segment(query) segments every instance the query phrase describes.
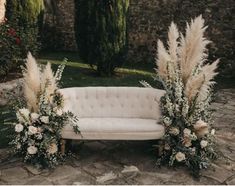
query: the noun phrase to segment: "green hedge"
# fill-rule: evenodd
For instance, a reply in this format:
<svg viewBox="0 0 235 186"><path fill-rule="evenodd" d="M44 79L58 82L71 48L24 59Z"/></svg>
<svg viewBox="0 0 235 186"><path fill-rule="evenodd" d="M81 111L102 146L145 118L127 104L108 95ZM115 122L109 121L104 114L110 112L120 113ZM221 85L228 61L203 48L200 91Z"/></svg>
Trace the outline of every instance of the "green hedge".
<svg viewBox="0 0 235 186"><path fill-rule="evenodd" d="M83 59L91 65L97 65L97 70L100 75L105 76L109 76L113 74L116 67L121 66L123 62L123 58L126 52L127 46L127 13L129 4L129 0L104 0L100 1L94 0L75 0L76 18L75 25L76 37L79 53Z"/></svg>

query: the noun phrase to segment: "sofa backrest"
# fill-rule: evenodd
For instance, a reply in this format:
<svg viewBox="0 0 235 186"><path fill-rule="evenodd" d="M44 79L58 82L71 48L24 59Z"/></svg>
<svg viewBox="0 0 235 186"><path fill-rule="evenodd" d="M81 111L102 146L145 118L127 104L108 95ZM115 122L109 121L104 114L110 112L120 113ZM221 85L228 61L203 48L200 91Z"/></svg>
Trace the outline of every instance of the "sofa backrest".
<svg viewBox="0 0 235 186"><path fill-rule="evenodd" d="M76 87L72 88L59 89L64 98L64 111L72 111L76 115L83 118L98 117L106 117L110 118L114 117L121 118L133 118L154 119L158 119L160 116L160 111L159 104L160 98L164 95L165 91L158 89L149 88L129 87Z"/></svg>

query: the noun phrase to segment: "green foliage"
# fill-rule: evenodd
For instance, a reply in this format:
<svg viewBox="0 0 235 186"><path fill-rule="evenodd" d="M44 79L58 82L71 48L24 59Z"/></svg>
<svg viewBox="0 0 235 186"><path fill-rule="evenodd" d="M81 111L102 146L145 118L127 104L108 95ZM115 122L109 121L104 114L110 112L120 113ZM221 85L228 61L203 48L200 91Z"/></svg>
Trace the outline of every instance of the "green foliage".
<svg viewBox="0 0 235 186"><path fill-rule="evenodd" d="M126 20L127 12L129 4L129 0L106 0L102 1L86 0L75 1L76 11L76 20L75 26L77 42L79 51L82 58L91 65L97 65L97 70L100 75L104 75L109 76L113 74L116 67L121 66L123 62L123 58L125 54L126 50L127 42L127 29Z"/></svg>
<svg viewBox="0 0 235 186"><path fill-rule="evenodd" d="M11 24L15 27L19 27L20 33L20 38L21 36L23 42L21 48L23 56L21 56L25 58L28 51L31 51L34 55L38 52L39 48L39 43L38 45L39 40L38 36L39 34L41 21L42 21L43 8L44 8L43 4L43 0L12 0L8 0L6 6L6 17Z"/></svg>
<svg viewBox="0 0 235 186"><path fill-rule="evenodd" d="M21 54L21 40L18 28L14 28L5 21L6 22L1 23L0 26L0 76L5 76L12 68L16 67L18 63L18 59Z"/></svg>

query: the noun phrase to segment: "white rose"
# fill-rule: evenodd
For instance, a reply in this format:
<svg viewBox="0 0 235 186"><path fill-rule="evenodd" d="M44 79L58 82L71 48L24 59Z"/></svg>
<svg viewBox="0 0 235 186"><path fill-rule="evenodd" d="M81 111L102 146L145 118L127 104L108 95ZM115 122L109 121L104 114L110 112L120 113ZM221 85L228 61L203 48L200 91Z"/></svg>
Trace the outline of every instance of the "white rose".
<svg viewBox="0 0 235 186"><path fill-rule="evenodd" d="M185 138L184 136L183 143L185 147L190 147L192 145L191 140L187 135Z"/></svg>
<svg viewBox="0 0 235 186"><path fill-rule="evenodd" d="M39 131L38 130L37 128L33 126L29 126L28 129L29 133L27 134L31 135L35 134Z"/></svg>
<svg viewBox="0 0 235 186"><path fill-rule="evenodd" d="M208 144L209 143L205 140L202 140L200 143L201 148L205 148Z"/></svg>
<svg viewBox="0 0 235 186"><path fill-rule="evenodd" d="M37 153L37 149L38 151L37 147L33 146L29 146L27 149L28 153L32 155Z"/></svg>
<svg viewBox="0 0 235 186"><path fill-rule="evenodd" d="M15 125L15 131L19 133L19 132L23 131L23 125L22 124L19 124Z"/></svg>
<svg viewBox="0 0 235 186"><path fill-rule="evenodd" d="M195 131L196 135L200 138L207 134L208 134L209 130L207 129L209 128L207 123L201 120L199 120L199 122L198 120L194 126Z"/></svg>
<svg viewBox="0 0 235 186"><path fill-rule="evenodd" d="M39 114L35 113L31 113L31 118L33 122L37 120L39 118Z"/></svg>
<svg viewBox="0 0 235 186"><path fill-rule="evenodd" d="M211 135L215 135L215 129L212 129L211 131Z"/></svg>
<svg viewBox="0 0 235 186"><path fill-rule="evenodd" d="M55 143L51 143L48 148L47 150L48 154L53 154L57 152L58 150L57 144Z"/></svg>
<svg viewBox="0 0 235 186"><path fill-rule="evenodd" d="M24 108L21 109L20 108L16 114L17 118L19 121L20 122L22 123L29 120L29 115L30 113L28 109Z"/></svg>
<svg viewBox="0 0 235 186"><path fill-rule="evenodd" d="M169 131L170 134L175 135L175 136L179 134L179 129L174 127L171 127Z"/></svg>
<svg viewBox="0 0 235 186"><path fill-rule="evenodd" d="M184 134L188 136L191 134L191 130L187 128L186 127L183 131Z"/></svg>
<svg viewBox="0 0 235 186"><path fill-rule="evenodd" d="M179 162L180 162L186 159L185 156L185 154L181 152L178 152L175 156L176 160Z"/></svg>
<svg viewBox="0 0 235 186"><path fill-rule="evenodd" d="M50 123L49 122L49 117L47 116L41 116L40 118L41 122L42 122L46 124Z"/></svg>
<svg viewBox="0 0 235 186"><path fill-rule="evenodd" d="M200 130L201 128L208 127L208 124L205 122L201 120L198 120L195 124L194 126L195 130Z"/></svg>
<svg viewBox="0 0 235 186"><path fill-rule="evenodd" d="M63 114L63 110L62 109L58 109L56 112L57 115L60 116Z"/></svg>

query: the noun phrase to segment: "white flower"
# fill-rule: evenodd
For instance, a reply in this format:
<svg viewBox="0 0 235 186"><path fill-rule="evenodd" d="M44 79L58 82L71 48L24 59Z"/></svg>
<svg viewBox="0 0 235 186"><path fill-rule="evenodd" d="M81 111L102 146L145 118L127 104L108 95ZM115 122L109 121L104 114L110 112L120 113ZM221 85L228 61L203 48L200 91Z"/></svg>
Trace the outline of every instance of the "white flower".
<svg viewBox="0 0 235 186"><path fill-rule="evenodd" d="M19 121L20 122L22 123L29 120L29 115L30 113L28 109L24 108L21 109L20 108L16 114L17 118Z"/></svg>
<svg viewBox="0 0 235 186"><path fill-rule="evenodd" d="M50 123L49 122L49 117L47 116L41 116L40 118L41 122L42 122L46 124Z"/></svg>
<svg viewBox="0 0 235 186"><path fill-rule="evenodd" d="M208 144L209 143L205 140L202 140L200 143L201 148L205 148Z"/></svg>
<svg viewBox="0 0 235 186"><path fill-rule="evenodd" d="M29 132L27 133L30 135L36 134L38 131L38 129L37 128L33 126L29 126L28 129Z"/></svg>
<svg viewBox="0 0 235 186"><path fill-rule="evenodd" d="M200 138L209 133L208 127L209 128L207 123L201 120L199 120L199 122L198 120L194 126L195 131L196 135Z"/></svg>
<svg viewBox="0 0 235 186"><path fill-rule="evenodd" d="M186 127L183 131L184 134L188 136L190 136L191 132L191 130L187 128Z"/></svg>
<svg viewBox="0 0 235 186"><path fill-rule="evenodd" d="M44 130L40 127L38 127L38 133L42 133L43 131Z"/></svg>
<svg viewBox="0 0 235 186"><path fill-rule="evenodd" d="M21 144L18 143L16 147L18 149L22 148L21 147Z"/></svg>
<svg viewBox="0 0 235 186"><path fill-rule="evenodd" d="M207 123L200 119L201 120L199 120L195 123L194 127L196 130L200 129L204 127L207 127L209 125Z"/></svg>
<svg viewBox="0 0 235 186"><path fill-rule="evenodd" d="M39 118L39 114L35 113L31 113L31 118L33 122L37 120Z"/></svg>
<svg viewBox="0 0 235 186"><path fill-rule="evenodd" d="M19 133L19 132L23 131L23 125L22 124L19 124L15 125L15 131Z"/></svg>
<svg viewBox="0 0 235 186"><path fill-rule="evenodd" d="M36 135L36 138L39 140L41 140L43 136L42 135L41 133L40 133Z"/></svg>
<svg viewBox="0 0 235 186"><path fill-rule="evenodd" d="M47 150L48 154L53 154L57 152L58 150L57 144L55 143L51 143L48 147L48 148Z"/></svg>
<svg viewBox="0 0 235 186"><path fill-rule="evenodd" d="M170 134L175 135L175 136L179 134L179 129L175 127L171 127L169 131Z"/></svg>
<svg viewBox="0 0 235 186"><path fill-rule="evenodd" d="M189 136L185 136L183 140L183 143L185 147L190 147L192 145L191 140Z"/></svg>
<svg viewBox="0 0 235 186"><path fill-rule="evenodd" d="M211 131L211 135L215 135L215 129L212 129Z"/></svg>
<svg viewBox="0 0 235 186"><path fill-rule="evenodd" d="M170 148L171 148L169 144L166 143L164 146L165 151L166 150L170 150Z"/></svg>
<svg viewBox="0 0 235 186"><path fill-rule="evenodd" d="M172 122L170 118L168 117L164 117L163 119L163 123L167 126L171 125Z"/></svg>
<svg viewBox="0 0 235 186"><path fill-rule="evenodd" d="M175 156L176 160L179 162L180 162L186 159L185 156L185 154L181 152L178 152Z"/></svg>
<svg viewBox="0 0 235 186"><path fill-rule="evenodd" d="M37 147L33 146L29 146L27 149L28 153L32 155L37 153L37 149L38 151Z"/></svg>
<svg viewBox="0 0 235 186"><path fill-rule="evenodd" d="M196 148L194 147L192 148L191 149L191 154L195 155L196 151Z"/></svg>
<svg viewBox="0 0 235 186"><path fill-rule="evenodd" d="M63 114L63 110L62 109L58 109L56 112L57 115L60 116Z"/></svg>

